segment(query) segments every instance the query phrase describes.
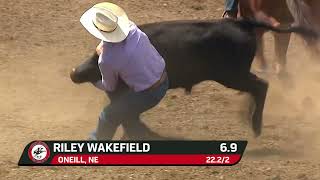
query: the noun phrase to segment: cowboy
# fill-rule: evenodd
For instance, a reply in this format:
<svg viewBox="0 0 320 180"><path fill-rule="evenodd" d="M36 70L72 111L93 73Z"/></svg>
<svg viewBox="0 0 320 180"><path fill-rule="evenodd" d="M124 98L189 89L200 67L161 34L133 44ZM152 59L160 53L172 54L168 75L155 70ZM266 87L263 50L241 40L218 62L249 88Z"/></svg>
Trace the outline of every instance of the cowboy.
<svg viewBox="0 0 320 180"><path fill-rule="evenodd" d="M225 10L222 16L224 18L231 18L235 19L237 18L238 10L238 0L225 0Z"/></svg>
<svg viewBox="0 0 320 180"><path fill-rule="evenodd" d="M165 68L165 61L150 42L146 34L139 29L133 22L129 20L124 10L120 7L114 4L108 2L104 2L95 5L84 13L80 19L81 23L89 33L102 41L97 47L97 53L99 57L98 65L103 79L93 84L98 88L106 92L112 102L104 108L99 117L97 128L90 136L90 140L111 140L113 137L117 128L122 125L126 135L131 139L146 139L150 132L149 128L140 120L140 114L150 109L158 104L165 95L168 88L168 79ZM121 88L124 84L126 88Z"/></svg>

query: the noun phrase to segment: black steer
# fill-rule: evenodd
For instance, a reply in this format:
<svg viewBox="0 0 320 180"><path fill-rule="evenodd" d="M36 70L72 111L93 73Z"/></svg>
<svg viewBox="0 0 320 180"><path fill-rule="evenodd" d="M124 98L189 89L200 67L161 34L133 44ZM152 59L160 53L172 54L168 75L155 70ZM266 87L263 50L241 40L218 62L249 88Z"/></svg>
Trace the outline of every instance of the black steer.
<svg viewBox="0 0 320 180"><path fill-rule="evenodd" d="M261 135L262 119L263 111L268 87L268 83L250 72L251 65L256 52L256 42L255 29L260 28L280 32L296 32L305 35L315 35L301 27L293 27L282 29L272 27L266 24L250 20L241 20L196 21L178 21L164 22L140 25L139 28L146 33L154 46L165 59L171 89L181 87L190 92L193 85L205 80L213 80L227 87L241 91L250 93L253 97L255 101L255 108L252 118L252 127L256 136ZM97 54L73 70L70 75L74 83L90 82L95 82L102 78L97 64L98 56Z"/></svg>

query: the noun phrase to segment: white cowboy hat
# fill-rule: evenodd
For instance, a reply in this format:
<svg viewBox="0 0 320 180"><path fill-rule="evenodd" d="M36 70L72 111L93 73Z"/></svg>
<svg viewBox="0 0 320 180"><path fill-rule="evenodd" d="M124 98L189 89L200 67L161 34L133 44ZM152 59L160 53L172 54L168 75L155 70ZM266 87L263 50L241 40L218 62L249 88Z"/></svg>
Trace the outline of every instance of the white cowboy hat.
<svg viewBox="0 0 320 180"><path fill-rule="evenodd" d="M81 16L80 21L87 31L91 34L97 38L107 42L111 42L115 43L123 41L128 35L130 30L130 25L131 23L126 14L124 10L120 7L112 3L106 2L98 3L88 10Z"/></svg>

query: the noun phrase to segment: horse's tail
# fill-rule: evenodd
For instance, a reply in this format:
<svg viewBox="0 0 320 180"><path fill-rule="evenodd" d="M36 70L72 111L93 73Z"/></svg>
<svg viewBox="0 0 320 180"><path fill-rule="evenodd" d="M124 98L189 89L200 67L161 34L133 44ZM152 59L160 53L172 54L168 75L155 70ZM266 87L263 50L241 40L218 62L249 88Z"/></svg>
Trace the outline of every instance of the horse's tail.
<svg viewBox="0 0 320 180"><path fill-rule="evenodd" d="M311 29L313 27L311 22L312 16L310 6L305 3L305 1L301 0L286 0L287 5L290 12L294 19L294 25L303 26Z"/></svg>
<svg viewBox="0 0 320 180"><path fill-rule="evenodd" d="M318 39L320 38L320 34L316 31L308 27L307 27L300 25L296 25L283 27L279 26L280 27L275 27L267 23L259 21L257 21L251 18L245 18L238 20L238 21L242 27L252 30L259 28L261 28L265 30L268 30L280 33L296 33L301 35L305 37L311 38Z"/></svg>

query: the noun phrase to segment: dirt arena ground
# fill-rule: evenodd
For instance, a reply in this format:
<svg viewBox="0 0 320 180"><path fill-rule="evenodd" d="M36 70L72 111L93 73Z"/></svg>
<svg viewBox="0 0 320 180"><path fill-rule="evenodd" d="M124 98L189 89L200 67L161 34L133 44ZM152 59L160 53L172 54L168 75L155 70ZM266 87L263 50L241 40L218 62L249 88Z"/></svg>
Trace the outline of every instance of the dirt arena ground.
<svg viewBox="0 0 320 180"><path fill-rule="evenodd" d="M190 96L184 95L182 90L170 90L163 101L155 108L142 116L145 122L159 133L192 139L224 139L228 140L247 139L249 143L243 159L238 165L231 167L18 167L17 163L25 145L33 140L77 140L86 139L89 132L95 128L98 116L104 104L108 101L103 93L88 84L78 85L72 84L69 78L69 70L78 64L93 51L98 42L83 29L79 22L79 18L84 11L99 1L79 0L0 0L0 108L0 144L0 179L143 179L228 179L279 180L283 179L314 180L320 179L320 100L320 69L318 63L309 59L307 51L300 39L296 36L291 40L288 57L291 82L285 84L274 77L267 77L271 82L265 109L263 135L257 139L253 138L247 122L247 103L250 97L212 82L205 82L196 86ZM208 19L219 18L223 10L223 0L150 0L146 1L127 0L115 2L127 10L129 17L138 24L165 20L182 19ZM267 53L269 60L273 53L271 36L267 35Z"/></svg>

